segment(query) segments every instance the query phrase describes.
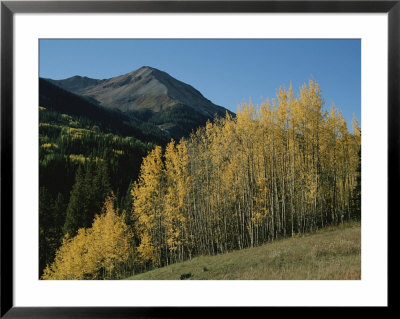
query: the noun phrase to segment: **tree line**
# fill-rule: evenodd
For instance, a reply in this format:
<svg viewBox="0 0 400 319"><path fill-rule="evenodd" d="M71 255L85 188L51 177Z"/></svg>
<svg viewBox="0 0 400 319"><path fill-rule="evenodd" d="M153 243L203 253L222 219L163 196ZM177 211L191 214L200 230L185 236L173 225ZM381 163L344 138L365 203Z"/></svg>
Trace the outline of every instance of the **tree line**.
<svg viewBox="0 0 400 319"><path fill-rule="evenodd" d="M292 88L286 89L280 88L275 99L269 100L257 107L251 104L243 104L235 117L230 116L208 123L187 138L176 142L172 140L164 149L157 145L143 160L139 176L133 184L131 190L131 211L120 210L115 216L122 216L129 233L124 227L118 234L125 234L131 248L121 251L117 249L111 254L118 255L119 270L108 274L113 278L120 278L129 273L141 271L182 261L198 255L211 255L259 245L280 238L300 234L350 219L361 218L360 200L361 194L361 132L356 119L353 119L351 132L339 110L333 104L328 111L324 111L321 91L317 83L311 81L300 88L300 93L296 96ZM54 263L48 266L44 279L81 279L78 275L74 278L72 267L65 272L61 270L75 250L65 243L57 253ZM86 278L105 278L104 274L100 276L99 269L110 269L103 266L96 268L96 275L86 273ZM88 254L81 251L75 258L79 260ZM93 224L84 231L92 232L97 225ZM105 207L111 207L110 200L106 200ZM76 232L82 237L83 229ZM103 212L97 219L107 215ZM128 226L126 214L130 215Z"/></svg>

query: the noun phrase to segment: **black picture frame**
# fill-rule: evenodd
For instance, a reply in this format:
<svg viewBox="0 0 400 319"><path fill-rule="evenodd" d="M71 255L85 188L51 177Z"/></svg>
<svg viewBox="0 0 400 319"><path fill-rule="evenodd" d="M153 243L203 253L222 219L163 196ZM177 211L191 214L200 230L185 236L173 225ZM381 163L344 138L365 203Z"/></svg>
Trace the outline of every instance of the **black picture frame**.
<svg viewBox="0 0 400 319"><path fill-rule="evenodd" d="M254 13L258 12L283 13L388 13L388 179L388 219L391 213L398 213L397 189L399 188L399 171L400 115L400 0L392 1L281 1L264 1L259 1L1 1L1 209L0 213L1 233L1 317L10 318L136 318L153 318L164 317L168 318L187 317L209 313L216 315L226 315L226 308L201 308L179 307L159 308L129 307L116 308L108 307L64 307L54 308L30 307L14 307L13 298L13 155L13 21L15 13L112 13L129 12L194 13L237 12ZM236 314L246 313L244 308L235 310ZM294 310L298 314L309 310L302 308ZM388 309L391 303L389 297ZM388 228L388 233L392 234Z"/></svg>

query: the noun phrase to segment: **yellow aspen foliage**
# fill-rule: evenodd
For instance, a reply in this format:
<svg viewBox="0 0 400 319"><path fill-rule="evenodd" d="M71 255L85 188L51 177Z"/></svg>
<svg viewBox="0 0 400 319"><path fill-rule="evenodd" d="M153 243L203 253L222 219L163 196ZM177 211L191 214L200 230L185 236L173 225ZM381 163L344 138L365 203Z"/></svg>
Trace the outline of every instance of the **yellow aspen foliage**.
<svg viewBox="0 0 400 319"><path fill-rule="evenodd" d="M356 118L352 123L353 132L349 132L346 122L336 106L325 110L322 91L317 82L311 81L301 86L297 96L290 84L288 89L280 87L275 97L257 106L250 103L240 105L236 115L210 121L193 133L189 138L178 143L171 141L166 147L164 157L160 147L156 147L143 161L139 178L132 190L133 200L132 215L139 240L138 257L140 262L157 267L202 254L211 255L261 244L278 238L306 232L351 218L353 207L360 207L360 162L361 132Z"/></svg>
<svg viewBox="0 0 400 319"><path fill-rule="evenodd" d="M46 267L43 275L41 279L50 280L103 279L117 279L123 276L123 264L128 261L132 251L131 247L132 243L132 234L125 222L125 217L123 213L120 217L113 207L114 195L112 194L106 198L102 213L96 216L91 228L85 229L81 227L75 237L69 238L67 233L60 248L57 252L54 262Z"/></svg>
<svg viewBox="0 0 400 319"><path fill-rule="evenodd" d="M142 162L140 175L138 181L136 181L132 190L133 201L132 214L132 218L137 221L136 226L137 236L139 237L140 243L137 249L140 262L145 263L149 261L156 265L161 265L161 256L163 248L165 248L165 233L163 225L164 224L163 203L164 190L163 177L164 164L162 160L162 147L156 146Z"/></svg>
<svg viewBox="0 0 400 319"><path fill-rule="evenodd" d="M187 211L188 193L190 185L190 180L188 168L189 160L186 143L183 139L176 146L173 140L167 145L165 155L165 177L166 191L164 205L166 236L168 248L171 252L172 258L182 260L183 256L183 244L188 241L187 220Z"/></svg>

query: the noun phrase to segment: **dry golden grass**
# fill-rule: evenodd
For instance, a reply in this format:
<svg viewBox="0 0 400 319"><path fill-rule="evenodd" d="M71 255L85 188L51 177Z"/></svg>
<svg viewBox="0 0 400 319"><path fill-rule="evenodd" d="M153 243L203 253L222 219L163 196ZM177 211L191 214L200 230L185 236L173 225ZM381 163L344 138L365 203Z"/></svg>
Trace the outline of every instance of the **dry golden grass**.
<svg viewBox="0 0 400 319"><path fill-rule="evenodd" d="M221 255L196 257L191 260L150 271L127 278L133 280L178 280L182 274L191 273L191 280L357 280L361 279L361 228L359 222L350 222L338 226L325 228L316 232L293 238L284 239L253 248L250 248Z"/></svg>

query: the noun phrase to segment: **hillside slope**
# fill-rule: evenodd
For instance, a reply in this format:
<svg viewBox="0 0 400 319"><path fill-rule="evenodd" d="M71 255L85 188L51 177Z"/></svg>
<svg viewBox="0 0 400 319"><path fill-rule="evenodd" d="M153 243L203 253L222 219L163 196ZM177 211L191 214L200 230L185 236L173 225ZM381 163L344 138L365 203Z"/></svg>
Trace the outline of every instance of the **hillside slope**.
<svg viewBox="0 0 400 319"><path fill-rule="evenodd" d="M124 136L131 136L146 142L152 142L158 144L164 144L169 141L170 136L155 125L150 123L144 122L139 118L123 113L118 110L111 110L92 103L91 101L55 85L50 81L45 79L39 78L39 105L44 107L61 113L80 117L92 122L99 126L103 131L115 133Z"/></svg>
<svg viewBox="0 0 400 319"><path fill-rule="evenodd" d="M192 274L188 279L195 280L251 280L255 279L264 280L361 280L361 228L359 222L350 222L338 226L334 226L296 238L290 238L281 240L261 246L215 256L201 256L188 261L153 270L127 278L131 280L177 280L184 274Z"/></svg>

